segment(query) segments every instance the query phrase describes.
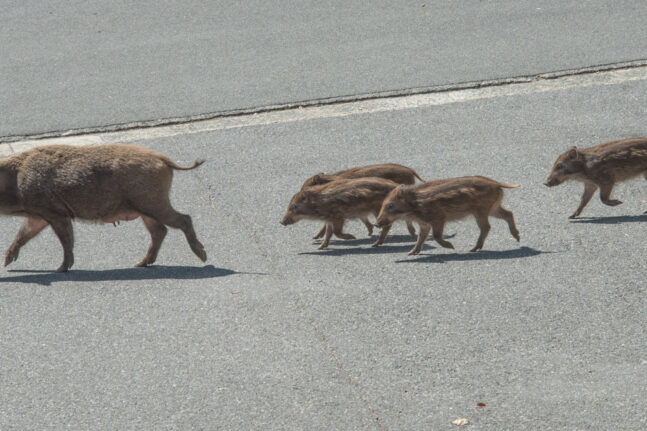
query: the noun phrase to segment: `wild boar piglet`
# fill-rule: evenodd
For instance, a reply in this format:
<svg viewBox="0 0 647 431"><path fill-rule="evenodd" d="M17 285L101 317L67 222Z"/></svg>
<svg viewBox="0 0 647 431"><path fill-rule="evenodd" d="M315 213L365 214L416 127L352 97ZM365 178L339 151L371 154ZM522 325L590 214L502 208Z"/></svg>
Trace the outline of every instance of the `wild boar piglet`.
<svg viewBox="0 0 647 431"><path fill-rule="evenodd" d="M558 157L547 180L544 184L549 187L556 186L568 180L576 180L584 183L584 189L579 206L569 218L573 219L580 215L584 207L588 204L596 190L600 189L600 199L602 203L611 206L622 204L619 200L611 199L610 195L613 188L616 183L625 181L642 175L647 180L647 138L635 138L608 142L588 148L580 149L574 147L562 154Z"/></svg>
<svg viewBox="0 0 647 431"><path fill-rule="evenodd" d="M382 178L393 181L398 184L414 184L416 179L425 182L413 169L397 164L377 164L361 167L355 167L332 174L319 173L306 180L302 186L301 190L317 185L325 184L338 179L350 179L372 177ZM359 218L365 225L368 231L369 237L373 232L373 224L365 217ZM407 228L412 237L416 238L416 233L412 224L407 221ZM321 238L325 232L326 227L325 225L315 234L314 239Z"/></svg>
<svg viewBox="0 0 647 431"><path fill-rule="evenodd" d="M323 249L327 247L333 233L343 239L355 239L353 235L343 233L342 229L346 219L364 218L370 214L377 214L386 195L399 185L392 181L380 178L370 177L355 179L340 179L325 184L308 187L294 195L281 222L285 226L293 224L302 219L324 220L326 228L324 239L319 248ZM390 228L390 224L383 226L379 239L372 245L376 246L383 243Z"/></svg>
<svg viewBox="0 0 647 431"><path fill-rule="evenodd" d="M152 238L147 254L136 266L146 266L154 263L168 226L183 230L192 251L204 262L207 256L203 246L197 239L190 216L178 213L172 207L168 197L174 170L191 170L204 162L199 160L189 167L181 167L164 155L148 149L131 145L105 145L86 147L52 145L34 148L10 157L0 160L0 214L27 217L5 256L5 266L16 260L22 247L49 225L57 236L63 247L63 261L57 271L65 272L74 264L72 219L111 223L131 220L141 217Z"/></svg>
<svg viewBox="0 0 647 431"><path fill-rule="evenodd" d="M474 216L480 229L480 234L476 246L470 251L474 252L481 249L490 229L488 217L492 216L503 219L507 222L511 233L516 240L520 240L519 232L516 227L512 212L502 207L503 188L516 188L520 185L503 184L485 177L475 176L442 180L411 186L398 186L385 198L378 216L376 226L387 226L399 219L406 219L418 222L420 226L417 243L409 254L418 254L431 229L434 238L442 247L454 248L452 244L443 238L444 227L447 222L461 219L470 215Z"/></svg>

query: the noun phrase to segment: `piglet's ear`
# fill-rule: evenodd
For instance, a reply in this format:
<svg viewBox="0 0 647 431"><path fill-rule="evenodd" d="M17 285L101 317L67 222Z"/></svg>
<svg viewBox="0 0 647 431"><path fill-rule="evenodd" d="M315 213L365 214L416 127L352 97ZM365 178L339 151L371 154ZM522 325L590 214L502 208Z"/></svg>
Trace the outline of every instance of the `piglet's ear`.
<svg viewBox="0 0 647 431"><path fill-rule="evenodd" d="M567 154L569 159L577 159L579 155L577 148L574 146L569 150Z"/></svg>
<svg viewBox="0 0 647 431"><path fill-rule="evenodd" d="M403 195L405 186L403 184L399 184L394 190L394 195L397 197L399 197Z"/></svg>

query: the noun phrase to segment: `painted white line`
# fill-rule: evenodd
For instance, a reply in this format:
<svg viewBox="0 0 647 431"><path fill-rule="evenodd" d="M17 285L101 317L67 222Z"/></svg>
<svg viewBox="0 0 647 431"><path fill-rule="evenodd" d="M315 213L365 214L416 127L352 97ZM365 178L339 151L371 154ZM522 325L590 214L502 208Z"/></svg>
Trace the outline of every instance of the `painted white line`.
<svg viewBox="0 0 647 431"><path fill-rule="evenodd" d="M594 86L615 85L633 81L647 80L647 66L635 68L568 76L552 79L540 79L529 82L487 87L405 96L381 98L319 106L289 109L257 114L251 114L196 121L177 125L151 127L114 132L94 133L85 135L21 141L0 145L0 156L6 156L37 146L57 144L80 145L96 145L110 143L127 143L175 136L246 127L357 115L420 108L485 99L524 95Z"/></svg>

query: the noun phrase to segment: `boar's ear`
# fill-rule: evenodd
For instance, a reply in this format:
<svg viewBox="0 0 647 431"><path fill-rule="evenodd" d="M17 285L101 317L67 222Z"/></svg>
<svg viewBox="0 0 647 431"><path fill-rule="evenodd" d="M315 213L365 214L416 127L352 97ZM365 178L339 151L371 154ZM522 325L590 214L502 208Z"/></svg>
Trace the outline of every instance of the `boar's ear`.
<svg viewBox="0 0 647 431"><path fill-rule="evenodd" d="M579 155L577 148L577 147L573 146L567 153L567 155L569 159L577 159Z"/></svg>
<svg viewBox="0 0 647 431"><path fill-rule="evenodd" d="M401 184L394 189L394 196L397 198L402 198L404 195L405 185Z"/></svg>

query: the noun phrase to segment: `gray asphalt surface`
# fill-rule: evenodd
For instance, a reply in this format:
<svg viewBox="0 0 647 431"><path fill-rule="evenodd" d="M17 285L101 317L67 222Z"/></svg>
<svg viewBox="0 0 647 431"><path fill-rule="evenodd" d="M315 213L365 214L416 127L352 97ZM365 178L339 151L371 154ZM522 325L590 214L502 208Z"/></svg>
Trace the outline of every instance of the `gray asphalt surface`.
<svg viewBox="0 0 647 431"><path fill-rule="evenodd" d="M639 1L497 1L399 1L295 2L197 2L158 1L118 2L22 1L4 0L0 17L0 138L185 116L315 99L517 76L647 58L647 3Z"/></svg>
<svg viewBox="0 0 647 431"><path fill-rule="evenodd" d="M416 109L234 129L140 142L186 164L202 156L209 160L198 170L176 173L171 199L177 209L190 214L210 257L205 267L192 255L180 231L169 232L155 268L129 268L144 255L149 239L139 220L113 227L76 223L76 263L70 274L51 274L63 256L57 240L49 229L23 248L20 258L0 277L0 379L0 428L4 430L45 429L140 429L387 430L454 429L451 420L466 416L475 430L564 429L640 430L647 426L646 302L644 277L647 227L647 185L641 180L619 185L613 195L625 203L613 208L602 205L596 197L576 222L567 219L579 201L582 186L570 183L550 190L542 185L556 156L573 145L588 146L612 139L645 135L647 81L521 96L505 97ZM311 237L321 224L307 221L285 228L278 223L291 197L308 175L385 161L410 165L426 179L478 174L523 186L506 192L505 206L513 211L523 240L513 241L504 222L494 220L483 252L469 253L479 233L472 219L450 224L446 231L457 250L441 249L431 239L417 258L405 255L413 245L403 224L395 227L385 246L373 249L362 225L355 221L346 227L358 240L333 242L328 251L318 251ZM7 218L0 226L0 239L8 246L21 221Z"/></svg>

